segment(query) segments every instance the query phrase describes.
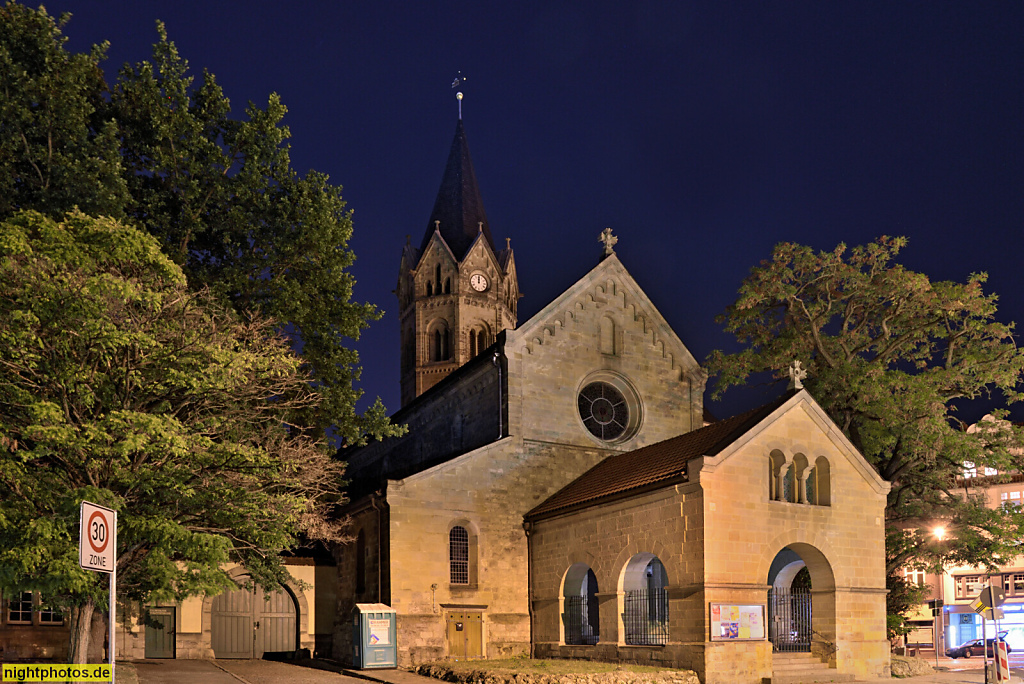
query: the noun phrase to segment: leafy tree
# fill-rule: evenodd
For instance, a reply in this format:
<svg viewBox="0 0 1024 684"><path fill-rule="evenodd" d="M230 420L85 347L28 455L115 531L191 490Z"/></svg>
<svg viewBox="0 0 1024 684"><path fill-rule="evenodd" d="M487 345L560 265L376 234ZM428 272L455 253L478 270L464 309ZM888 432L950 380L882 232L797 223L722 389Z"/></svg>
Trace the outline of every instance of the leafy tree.
<svg viewBox="0 0 1024 684"><path fill-rule="evenodd" d="M887 573L914 562L935 566L943 562L993 566L1016 555L1024 529L1024 514L1014 508L988 509L983 493L962 477L965 461L1003 473L1020 470L1024 464L1023 435L1007 421L990 421L982 431L969 431L956 416L956 401L996 395L1006 402L1019 401L1024 355L1015 345L1012 325L996 321L996 296L983 291L986 273L971 275L965 283L934 282L893 262L906 239L883 237L868 245L822 252L789 242L776 245L771 260L754 267L740 288L738 299L719 319L745 348L735 353L712 352L708 360L709 371L718 375L714 395L763 375L782 381L792 360L800 359L808 371L807 388L891 487L887 505ZM932 524L941 522L950 533L940 544L931 535Z"/></svg>
<svg viewBox="0 0 1024 684"><path fill-rule="evenodd" d="M0 8L0 181L0 219L25 206L59 216L76 206L92 214L119 215L128 198L121 170L117 125L105 118L104 81L100 65L108 45L95 46L90 54L69 54L64 47L66 40L60 30L70 15L56 22L41 9L36 11L12 3Z"/></svg>
<svg viewBox="0 0 1024 684"><path fill-rule="evenodd" d="M353 228L338 186L314 170L301 177L291 168L284 106L273 93L264 109L250 103L243 121L231 118L231 106L213 75L205 72L198 86L160 23L152 60L122 67L118 80L108 89L99 68L106 46L97 47L88 55L67 54L59 24L44 12L11 3L0 14L0 85L5 93L0 112L0 220L19 209L35 209L56 218L76 206L90 214L132 219L159 239L163 250L183 269L192 288L205 288L230 301L238 312L257 311L278 322L302 350L302 356L321 400L306 410L301 422L322 432L330 425L347 444L360 443L368 435L396 434L379 400L361 416L354 409L361 392L353 386L360 376L357 353L344 345L380 314L373 305L351 302L354 281L348 270L355 257L347 245Z"/></svg>
<svg viewBox="0 0 1024 684"><path fill-rule="evenodd" d="M887 604L887 636L891 641L897 637L904 637L914 630L914 626L906 616L913 611L918 609L927 592L927 587L911 582L899 571L894 571L886 574Z"/></svg>
<svg viewBox="0 0 1024 684"><path fill-rule="evenodd" d="M177 598L234 587L223 566L228 560L243 563L256 583L272 587L285 576L279 554L302 539L341 540L341 522L330 517L331 505L339 500L344 466L291 421L319 401L290 346L264 317L241 318L206 290L190 290L180 268L162 253L155 237L116 221L71 213L60 223L35 212L20 212L0 225L0 587L40 591L54 604L71 608L73 662L84 662L93 607L105 604L106 580L77 566L78 504L86 499L118 510L118 594L122 601Z"/></svg>

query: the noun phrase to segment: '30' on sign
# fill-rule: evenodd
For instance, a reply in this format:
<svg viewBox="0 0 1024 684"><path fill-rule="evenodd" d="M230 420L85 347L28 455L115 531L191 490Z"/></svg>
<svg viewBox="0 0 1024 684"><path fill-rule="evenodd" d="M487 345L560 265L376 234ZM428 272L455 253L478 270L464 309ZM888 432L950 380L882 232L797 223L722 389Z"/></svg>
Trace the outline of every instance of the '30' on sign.
<svg viewBox="0 0 1024 684"><path fill-rule="evenodd" d="M116 559L116 511L84 501L81 503L80 520L80 566L85 569L108 573L113 572Z"/></svg>

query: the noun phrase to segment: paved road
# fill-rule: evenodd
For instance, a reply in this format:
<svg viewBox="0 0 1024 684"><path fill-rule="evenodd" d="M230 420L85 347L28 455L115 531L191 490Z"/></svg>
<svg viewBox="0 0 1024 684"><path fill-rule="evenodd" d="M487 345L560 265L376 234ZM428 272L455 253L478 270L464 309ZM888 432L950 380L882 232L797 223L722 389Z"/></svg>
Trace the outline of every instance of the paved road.
<svg viewBox="0 0 1024 684"><path fill-rule="evenodd" d="M334 672L302 666L290 663L259 660L167 660L140 660L134 663L140 684L240 684L331 684L367 684L366 679L359 679Z"/></svg>

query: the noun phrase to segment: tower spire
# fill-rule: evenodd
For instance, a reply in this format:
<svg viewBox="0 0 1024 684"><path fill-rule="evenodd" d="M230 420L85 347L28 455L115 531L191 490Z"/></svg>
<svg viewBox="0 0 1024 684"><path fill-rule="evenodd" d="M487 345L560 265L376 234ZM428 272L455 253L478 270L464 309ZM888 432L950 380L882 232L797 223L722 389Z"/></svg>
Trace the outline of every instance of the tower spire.
<svg viewBox="0 0 1024 684"><path fill-rule="evenodd" d="M438 193L420 248L422 255L436 229L452 251L456 259L461 260L481 232L493 252L497 253L470 156L462 121L458 120L456 129Z"/></svg>

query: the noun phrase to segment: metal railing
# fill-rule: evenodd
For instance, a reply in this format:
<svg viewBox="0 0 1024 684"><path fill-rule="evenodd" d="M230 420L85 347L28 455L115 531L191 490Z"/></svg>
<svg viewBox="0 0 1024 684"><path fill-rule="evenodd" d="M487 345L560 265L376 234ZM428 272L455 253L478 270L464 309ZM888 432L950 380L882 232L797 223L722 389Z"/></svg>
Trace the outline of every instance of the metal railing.
<svg viewBox="0 0 1024 684"><path fill-rule="evenodd" d="M635 590L625 592L623 620L625 631L625 643L632 645L660 645L667 644L669 640L669 606L667 590L662 589Z"/></svg>
<svg viewBox="0 0 1024 684"><path fill-rule="evenodd" d="M599 641L599 621L598 608L595 597L571 596L565 598L563 618L564 622L565 643L569 645L593 645Z"/></svg>
<svg viewBox="0 0 1024 684"><path fill-rule="evenodd" d="M806 588L784 589L772 588L768 595L769 638L773 645L773 650L777 652L811 652L811 597L810 590Z"/></svg>

